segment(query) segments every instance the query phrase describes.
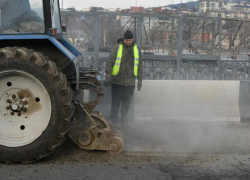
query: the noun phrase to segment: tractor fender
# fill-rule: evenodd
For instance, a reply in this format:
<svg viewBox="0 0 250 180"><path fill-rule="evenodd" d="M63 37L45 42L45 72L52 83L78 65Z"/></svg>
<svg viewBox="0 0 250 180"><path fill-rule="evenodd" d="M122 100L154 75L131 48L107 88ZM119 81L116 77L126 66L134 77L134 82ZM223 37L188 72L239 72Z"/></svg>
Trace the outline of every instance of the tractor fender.
<svg viewBox="0 0 250 180"><path fill-rule="evenodd" d="M60 41L55 37L49 35L41 34L25 34L21 35L2 35L0 36L0 40L46 40L46 39L48 40L59 50L72 62L73 62L76 73L76 78L77 82L76 89L78 89L79 85L79 67L78 56L81 55L80 51L78 51L76 47L63 35L60 36Z"/></svg>
<svg viewBox="0 0 250 180"><path fill-rule="evenodd" d="M79 63L77 57L81 54L73 44L63 35L62 38L62 43L60 42L55 38L51 36L48 36L50 41L64 54L74 63L76 71L76 77L77 83L76 88L78 91L79 85Z"/></svg>

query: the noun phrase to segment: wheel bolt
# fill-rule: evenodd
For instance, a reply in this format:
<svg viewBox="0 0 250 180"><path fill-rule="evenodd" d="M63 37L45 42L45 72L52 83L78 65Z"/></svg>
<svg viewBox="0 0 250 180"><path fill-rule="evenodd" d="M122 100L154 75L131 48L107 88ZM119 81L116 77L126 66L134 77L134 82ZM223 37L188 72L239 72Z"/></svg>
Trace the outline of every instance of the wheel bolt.
<svg viewBox="0 0 250 180"><path fill-rule="evenodd" d="M25 108L23 108L23 112L27 112L27 109Z"/></svg>
<svg viewBox="0 0 250 180"><path fill-rule="evenodd" d="M25 106L26 105L29 103L26 101L23 102Z"/></svg>
<svg viewBox="0 0 250 180"><path fill-rule="evenodd" d="M6 102L8 103L11 103L11 100L9 99L8 98Z"/></svg>
<svg viewBox="0 0 250 180"><path fill-rule="evenodd" d="M23 96L21 95L20 94L19 99L23 99Z"/></svg>
<svg viewBox="0 0 250 180"><path fill-rule="evenodd" d="M14 95L13 93L12 98L14 98L15 100L16 96L15 93Z"/></svg>
<svg viewBox="0 0 250 180"><path fill-rule="evenodd" d="M9 110L10 108L10 106L7 106L6 109Z"/></svg>
<svg viewBox="0 0 250 180"><path fill-rule="evenodd" d="M14 112L11 112L11 115L14 115Z"/></svg>
<svg viewBox="0 0 250 180"><path fill-rule="evenodd" d="M21 116L21 112L18 112L18 116Z"/></svg>

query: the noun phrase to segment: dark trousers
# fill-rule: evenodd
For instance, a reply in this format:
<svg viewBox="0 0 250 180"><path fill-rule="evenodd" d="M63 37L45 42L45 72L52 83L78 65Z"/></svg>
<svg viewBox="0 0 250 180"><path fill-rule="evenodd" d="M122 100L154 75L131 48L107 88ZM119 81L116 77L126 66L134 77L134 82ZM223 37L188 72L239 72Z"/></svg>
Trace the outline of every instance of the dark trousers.
<svg viewBox="0 0 250 180"><path fill-rule="evenodd" d="M118 116L120 107L121 105L121 122L122 124L126 122L127 121L128 113L130 106L131 98L134 92L135 86L125 86L121 85L111 84L111 92L112 98L111 109L111 113L110 118L113 123L117 123L118 121Z"/></svg>

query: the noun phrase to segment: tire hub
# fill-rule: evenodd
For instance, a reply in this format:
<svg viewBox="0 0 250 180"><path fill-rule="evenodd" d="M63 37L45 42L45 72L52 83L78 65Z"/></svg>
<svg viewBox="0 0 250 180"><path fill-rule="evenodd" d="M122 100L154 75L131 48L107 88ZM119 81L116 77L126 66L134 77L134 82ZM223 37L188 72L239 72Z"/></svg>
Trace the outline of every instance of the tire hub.
<svg viewBox="0 0 250 180"><path fill-rule="evenodd" d="M6 103L7 103L6 109L9 113L9 114L13 115L17 114L19 116L23 115L21 114L27 112L28 108L28 99L26 96L25 99L22 95L18 96L15 94L13 94L12 97L12 99L7 99ZM9 95L10 93L9 92L5 93L5 94Z"/></svg>
<svg viewBox="0 0 250 180"><path fill-rule="evenodd" d="M13 99L11 102L10 106L12 111L17 112L21 112L24 106L24 105L21 99Z"/></svg>
<svg viewBox="0 0 250 180"><path fill-rule="evenodd" d="M11 89L3 93L0 99L0 104L4 105L1 108L0 106L0 111L4 117L4 119L10 122L22 122L29 117L27 113L29 109L28 103L30 95L29 94L29 93L24 90L18 88L16 89ZM17 94L19 93L22 92L22 94L25 94L25 96L21 95L18 96Z"/></svg>
<svg viewBox="0 0 250 180"><path fill-rule="evenodd" d="M27 73L20 71L13 71L9 70L9 71L0 72L0 82L1 86L0 91L0 145L11 147L17 147L26 145L31 143L39 137L45 130L49 124L52 110L50 97L47 91L41 82L33 76Z"/></svg>

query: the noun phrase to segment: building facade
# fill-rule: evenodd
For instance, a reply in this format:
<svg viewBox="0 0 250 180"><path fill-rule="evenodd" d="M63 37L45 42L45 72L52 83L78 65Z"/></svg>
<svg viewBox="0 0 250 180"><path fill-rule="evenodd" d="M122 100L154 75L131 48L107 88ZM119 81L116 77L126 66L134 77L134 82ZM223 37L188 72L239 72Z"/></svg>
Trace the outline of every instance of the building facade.
<svg viewBox="0 0 250 180"><path fill-rule="evenodd" d="M199 3L199 13L202 13L207 15L211 17L218 17L234 19L246 19L246 20L250 19L250 2L240 1L236 1L218 0L200 0Z"/></svg>
<svg viewBox="0 0 250 180"><path fill-rule="evenodd" d="M228 11L233 10L237 7L243 8L249 6L250 6L250 4L249 2L241 1L237 1L219 0L200 0L199 3L199 12L204 13L212 11L223 10Z"/></svg>

